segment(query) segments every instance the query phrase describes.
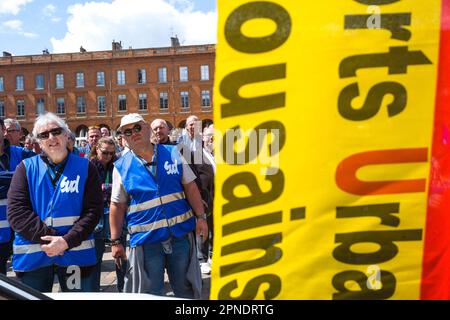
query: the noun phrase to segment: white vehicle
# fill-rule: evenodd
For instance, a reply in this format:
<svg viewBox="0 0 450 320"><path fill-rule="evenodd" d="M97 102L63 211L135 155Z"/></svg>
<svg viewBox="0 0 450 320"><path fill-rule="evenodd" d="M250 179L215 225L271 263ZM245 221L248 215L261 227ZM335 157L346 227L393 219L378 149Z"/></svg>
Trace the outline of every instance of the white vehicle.
<svg viewBox="0 0 450 320"><path fill-rule="evenodd" d="M62 292L42 293L20 282L7 277L6 275L0 274L0 300L186 300L180 298L160 296L149 294L120 293L98 292Z"/></svg>

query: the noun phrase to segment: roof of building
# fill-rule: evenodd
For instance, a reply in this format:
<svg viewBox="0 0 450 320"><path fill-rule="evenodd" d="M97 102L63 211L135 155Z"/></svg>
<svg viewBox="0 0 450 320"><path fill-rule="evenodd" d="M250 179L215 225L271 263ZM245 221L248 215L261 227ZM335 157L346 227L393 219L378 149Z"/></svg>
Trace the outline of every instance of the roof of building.
<svg viewBox="0 0 450 320"><path fill-rule="evenodd" d="M0 66L5 65L30 64L69 62L73 62L99 60L117 59L162 56L167 56L204 53L215 53L215 44L206 44L202 45L181 46L173 47L146 48L138 49L124 49L116 50L94 51L90 51L71 53L49 54L14 56L13 55L0 57Z"/></svg>

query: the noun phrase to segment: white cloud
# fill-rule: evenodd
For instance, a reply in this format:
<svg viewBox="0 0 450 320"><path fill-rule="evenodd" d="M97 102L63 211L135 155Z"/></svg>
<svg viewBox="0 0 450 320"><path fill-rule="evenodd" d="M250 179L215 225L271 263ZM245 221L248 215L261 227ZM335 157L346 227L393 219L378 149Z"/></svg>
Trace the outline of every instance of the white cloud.
<svg viewBox="0 0 450 320"><path fill-rule="evenodd" d="M2 26L11 30L15 33L16 33L23 36L27 38L34 38L39 36L35 33L31 32L26 32L22 30L23 22L20 20L10 20L2 23Z"/></svg>
<svg viewBox="0 0 450 320"><path fill-rule="evenodd" d="M2 23L2 27L3 26L12 30L14 30L18 31L22 30L22 26L23 24L21 20L10 20Z"/></svg>
<svg viewBox="0 0 450 320"><path fill-rule="evenodd" d="M38 37L38 34L30 32L19 32L19 34L20 34L27 38L34 38Z"/></svg>
<svg viewBox="0 0 450 320"><path fill-rule="evenodd" d="M52 4L49 4L43 8L42 11L42 15L43 13L42 19L46 20L50 19L49 20L55 23L60 21L61 19L61 18L56 16L57 7L56 6Z"/></svg>
<svg viewBox="0 0 450 320"><path fill-rule="evenodd" d="M193 2L190 0L167 0L168 3L173 6L177 8L185 10L186 9L192 9L194 6Z"/></svg>
<svg viewBox="0 0 450 320"><path fill-rule="evenodd" d="M53 15L56 11L57 7L52 4L49 4L43 8L43 14L47 16L53 16Z"/></svg>
<svg viewBox="0 0 450 320"><path fill-rule="evenodd" d="M16 15L20 12L21 8L22 7L29 3L33 2L33 0L0 0L0 14L11 14Z"/></svg>
<svg viewBox="0 0 450 320"><path fill-rule="evenodd" d="M78 51L81 45L89 51L110 50L112 40L121 41L124 48L131 46L135 48L142 48L166 46L170 46L170 36L176 34L182 45L216 43L216 32L217 16L216 12L207 12L193 11L193 4L191 0L115 0L111 3L101 2L91 2L73 5L68 8L67 32L62 39L51 38L54 53Z"/></svg>

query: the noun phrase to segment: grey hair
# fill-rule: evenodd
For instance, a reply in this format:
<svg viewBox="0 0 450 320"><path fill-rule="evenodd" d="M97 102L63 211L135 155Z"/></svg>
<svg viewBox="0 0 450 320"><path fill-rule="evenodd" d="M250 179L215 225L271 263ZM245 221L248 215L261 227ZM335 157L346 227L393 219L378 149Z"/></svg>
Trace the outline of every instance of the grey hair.
<svg viewBox="0 0 450 320"><path fill-rule="evenodd" d="M64 120L63 120L53 113L49 112L39 116L36 120L34 124L33 131L33 136L37 137L38 134L41 128L46 125L53 122L54 123L58 125L58 127L62 128L64 132L69 133L70 131L69 127L67 125Z"/></svg>
<svg viewBox="0 0 450 320"><path fill-rule="evenodd" d="M15 126L17 130L21 130L21 126L19 122L18 121L18 120L10 118L6 118L8 119L4 119L4 124L7 125L5 124L10 124Z"/></svg>

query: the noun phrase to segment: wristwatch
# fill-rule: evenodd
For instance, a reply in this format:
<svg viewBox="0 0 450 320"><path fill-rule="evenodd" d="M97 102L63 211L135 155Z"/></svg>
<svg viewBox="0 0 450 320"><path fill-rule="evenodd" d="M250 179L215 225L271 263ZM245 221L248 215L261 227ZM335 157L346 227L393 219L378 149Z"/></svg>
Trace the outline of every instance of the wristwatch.
<svg viewBox="0 0 450 320"><path fill-rule="evenodd" d="M110 239L110 244L111 246L115 246L121 244L121 240L119 239Z"/></svg>
<svg viewBox="0 0 450 320"><path fill-rule="evenodd" d="M207 220L207 215L206 213L202 213L204 214L196 215L197 220Z"/></svg>

